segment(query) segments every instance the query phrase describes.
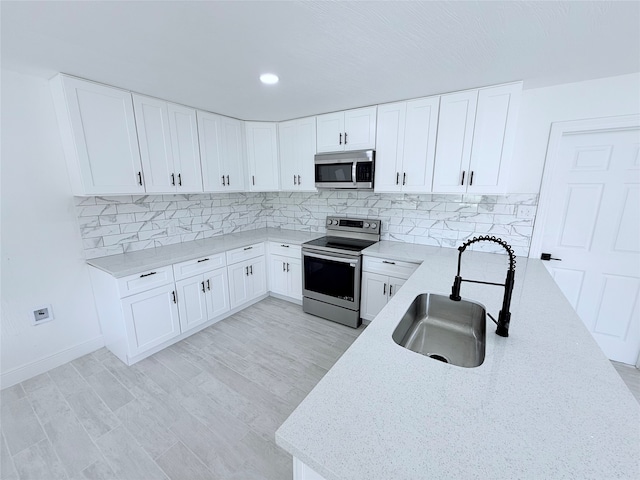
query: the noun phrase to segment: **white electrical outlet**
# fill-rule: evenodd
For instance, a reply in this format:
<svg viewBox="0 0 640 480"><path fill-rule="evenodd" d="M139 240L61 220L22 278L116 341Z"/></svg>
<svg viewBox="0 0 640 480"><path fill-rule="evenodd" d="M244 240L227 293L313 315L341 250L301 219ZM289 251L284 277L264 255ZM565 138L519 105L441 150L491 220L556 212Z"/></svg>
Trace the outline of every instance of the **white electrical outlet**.
<svg viewBox="0 0 640 480"><path fill-rule="evenodd" d="M31 317L33 325L39 325L53 320L54 318L52 309L51 305L44 305L46 306L36 307L33 311Z"/></svg>

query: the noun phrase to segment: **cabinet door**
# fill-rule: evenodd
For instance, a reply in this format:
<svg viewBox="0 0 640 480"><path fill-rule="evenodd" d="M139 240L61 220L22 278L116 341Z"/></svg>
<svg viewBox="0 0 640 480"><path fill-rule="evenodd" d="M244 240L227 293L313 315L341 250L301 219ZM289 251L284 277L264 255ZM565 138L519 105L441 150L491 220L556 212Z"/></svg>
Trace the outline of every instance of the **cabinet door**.
<svg viewBox="0 0 640 480"><path fill-rule="evenodd" d="M514 141L516 124L522 86L522 83L506 85L479 90L471 156L470 173L468 192L481 193L499 193L506 190L507 165L511 156Z"/></svg>
<svg viewBox="0 0 640 480"><path fill-rule="evenodd" d="M131 93L126 91L73 78L62 76L60 80L65 105L58 105L58 109L65 109L69 116L60 115L61 121L67 124L60 127L70 133L65 150L67 155L71 155L70 168L76 169L71 176L80 180L75 183L74 194L121 194L144 193L141 161L139 152ZM81 172L77 175L77 169Z"/></svg>
<svg viewBox="0 0 640 480"><path fill-rule="evenodd" d="M133 99L140 150L147 193L158 193L175 192L177 183L172 150L168 105L165 101L154 98L133 94Z"/></svg>
<svg viewBox="0 0 640 480"><path fill-rule="evenodd" d="M288 277L286 269L286 263L289 259L288 258L276 255L270 255L270 276L269 280L270 284L270 291L283 295L288 295Z"/></svg>
<svg viewBox="0 0 640 480"><path fill-rule="evenodd" d="M196 110L175 104L167 104L168 111L172 150L174 161L174 167L176 190L180 193L203 192L202 177L197 127Z"/></svg>
<svg viewBox="0 0 640 480"><path fill-rule="evenodd" d="M280 163L280 185L282 191L293 191L298 190L298 148L298 124L295 119L294 121L281 122L278 126L279 149Z"/></svg>
<svg viewBox="0 0 640 480"><path fill-rule="evenodd" d="M134 356L144 352L180 334L180 326L177 306L174 302L175 295L174 284L154 289L122 299L122 305L129 345L129 355Z"/></svg>
<svg viewBox="0 0 640 480"><path fill-rule="evenodd" d="M407 102L406 107L406 119L404 133L404 144L402 160L402 171L400 181L403 192L414 193L426 193L431 191L434 165L439 106L440 97L431 97ZM380 140L378 138L378 149Z"/></svg>
<svg viewBox="0 0 640 480"><path fill-rule="evenodd" d="M406 281L407 280L393 277L389 277L388 282L388 299L392 298Z"/></svg>
<svg viewBox="0 0 640 480"><path fill-rule="evenodd" d="M298 258L286 258L287 268L287 288L288 292L287 295L298 300L302 300L302 261Z"/></svg>
<svg viewBox="0 0 640 480"><path fill-rule="evenodd" d="M345 147L344 143L345 121L344 111L317 116L317 153L343 151Z"/></svg>
<svg viewBox="0 0 640 480"><path fill-rule="evenodd" d="M307 191L317 191L315 187L315 174L314 157L316 153L316 117L310 117L298 120L297 145L297 172L298 190Z"/></svg>
<svg viewBox="0 0 640 480"><path fill-rule="evenodd" d="M458 193L466 191L470 175L469 168L477 98L477 90L441 96L434 173L432 192Z"/></svg>
<svg viewBox="0 0 640 480"><path fill-rule="evenodd" d="M266 270L266 264L264 256L262 257L254 258L249 263L250 274L248 278L249 284L249 299L253 299L267 293Z"/></svg>
<svg viewBox="0 0 640 480"><path fill-rule="evenodd" d="M230 310L229 290L227 270L224 267L204 274L204 280L207 291L207 304L208 320L223 314Z"/></svg>
<svg viewBox="0 0 640 480"><path fill-rule="evenodd" d="M375 172L375 182L374 186L376 192L398 192L402 190L402 162L404 145L406 107L406 101L392 104L381 105L378 109L377 132L376 136L377 140Z"/></svg>
<svg viewBox="0 0 640 480"><path fill-rule="evenodd" d="M355 150L376 149L376 113L377 107L373 106L354 110L349 110L345 112L345 127L344 150Z"/></svg>
<svg viewBox="0 0 640 480"><path fill-rule="evenodd" d="M197 113L203 181L204 190L210 192L232 192L245 190L245 160L242 122L231 118L199 111Z"/></svg>
<svg viewBox="0 0 640 480"><path fill-rule="evenodd" d="M231 310L249 301L249 284L248 286L249 266L250 262L242 262L228 266L229 288Z"/></svg>
<svg viewBox="0 0 640 480"><path fill-rule="evenodd" d="M199 275L176 282L176 287L178 298L178 307L180 318L181 331L184 333L194 328L208 320L207 307L207 294L203 275Z"/></svg>
<svg viewBox="0 0 640 480"><path fill-rule="evenodd" d="M362 279L361 318L368 320L373 320L386 304L388 297L388 291L389 285L387 276L367 272L363 272Z"/></svg>
<svg viewBox="0 0 640 480"><path fill-rule="evenodd" d="M223 142L223 152L222 159L223 169L225 173L226 186L223 191L236 192L241 192L246 190L246 170L245 165L246 161L246 157L244 141L244 122L228 117L221 117L221 130Z"/></svg>
<svg viewBox="0 0 640 480"><path fill-rule="evenodd" d="M278 190L279 186L278 152L277 145L277 127L275 123L259 122L245 122L247 154L249 169L249 187L250 191L271 191Z"/></svg>

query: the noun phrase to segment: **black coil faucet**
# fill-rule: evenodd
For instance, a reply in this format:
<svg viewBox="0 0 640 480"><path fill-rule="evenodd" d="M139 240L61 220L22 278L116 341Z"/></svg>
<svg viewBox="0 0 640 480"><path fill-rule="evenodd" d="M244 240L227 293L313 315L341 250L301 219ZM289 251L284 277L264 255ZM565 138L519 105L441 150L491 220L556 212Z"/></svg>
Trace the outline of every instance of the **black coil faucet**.
<svg viewBox="0 0 640 480"><path fill-rule="evenodd" d="M497 322L489 313L488 315L497 325L496 334L504 337L508 337L508 333L511 314L509 310L514 286L515 266L516 262L513 250L506 242L501 239L494 236L479 236L465 242L457 249L459 250L457 271L452 288L452 292L449 298L454 301L461 301L460 291L461 283L466 282L483 284L501 286L505 288L502 308L499 313ZM469 245L481 241L488 241L496 243L503 247L507 252L509 256L509 267L504 284L474 280L464 279L460 276L461 260L462 254Z"/></svg>

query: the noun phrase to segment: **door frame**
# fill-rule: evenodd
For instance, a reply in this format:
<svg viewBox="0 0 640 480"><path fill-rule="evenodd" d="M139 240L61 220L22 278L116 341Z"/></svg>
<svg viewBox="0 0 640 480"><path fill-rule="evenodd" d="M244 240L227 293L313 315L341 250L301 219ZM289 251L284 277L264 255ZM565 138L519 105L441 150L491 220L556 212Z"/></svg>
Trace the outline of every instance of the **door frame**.
<svg viewBox="0 0 640 480"><path fill-rule="evenodd" d="M549 202L552 193L551 182L557 161L561 140L565 134L580 134L592 132L601 132L622 131L633 128L640 128L640 114L620 116L557 122L552 122L541 185L537 212L533 230L529 258L540 258L544 233L543 229L552 207ZM637 363L640 365L640 356Z"/></svg>

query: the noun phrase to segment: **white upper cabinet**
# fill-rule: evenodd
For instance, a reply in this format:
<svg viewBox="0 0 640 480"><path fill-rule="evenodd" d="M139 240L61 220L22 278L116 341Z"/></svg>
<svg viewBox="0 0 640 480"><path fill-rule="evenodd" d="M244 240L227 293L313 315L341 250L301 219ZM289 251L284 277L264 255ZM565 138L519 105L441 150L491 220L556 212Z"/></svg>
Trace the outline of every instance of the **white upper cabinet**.
<svg viewBox="0 0 640 480"><path fill-rule="evenodd" d="M471 157L469 182L467 191L475 193L502 193L506 191L507 172L510 161L515 139L517 119L519 111L522 83L517 83L481 89L479 90Z"/></svg>
<svg viewBox="0 0 640 480"><path fill-rule="evenodd" d="M270 122L245 122L247 155L249 171L249 191L277 191L279 188L279 179L277 133L277 124Z"/></svg>
<svg viewBox="0 0 640 480"><path fill-rule="evenodd" d="M146 191L150 193L173 193L202 192L202 179L197 131L196 110L170 103L155 98L134 94L133 98L139 142L145 180Z"/></svg>
<svg viewBox="0 0 640 480"><path fill-rule="evenodd" d="M375 192L396 192L425 193L430 192L434 162L438 119L439 97L431 97L412 101L381 105L378 109L377 134Z"/></svg>
<svg viewBox="0 0 640 480"><path fill-rule="evenodd" d="M374 149L376 145L376 114L377 106L369 107L322 115L317 117L317 153L357 150Z"/></svg>
<svg viewBox="0 0 640 480"><path fill-rule="evenodd" d="M478 91L474 90L441 96L433 185L433 192L446 192L451 193L466 192L468 178L476 108Z"/></svg>
<svg viewBox="0 0 640 480"><path fill-rule="evenodd" d="M316 152L316 117L310 117L301 119L279 123L278 128L280 163L280 185L282 191L315 191L314 168L314 156Z"/></svg>
<svg viewBox="0 0 640 480"><path fill-rule="evenodd" d="M51 80L51 89L63 142L73 193L77 195L134 194L144 193L143 176L134 116L134 109L130 92L59 74Z"/></svg>
<svg viewBox="0 0 640 480"><path fill-rule="evenodd" d="M245 154L243 133L244 125L242 121L206 112L198 111L197 113L204 192L232 192L245 191Z"/></svg>
<svg viewBox="0 0 640 480"><path fill-rule="evenodd" d="M506 189L506 173L512 150L522 87L522 82L441 96L441 101L433 185L433 192L452 193L503 193Z"/></svg>

